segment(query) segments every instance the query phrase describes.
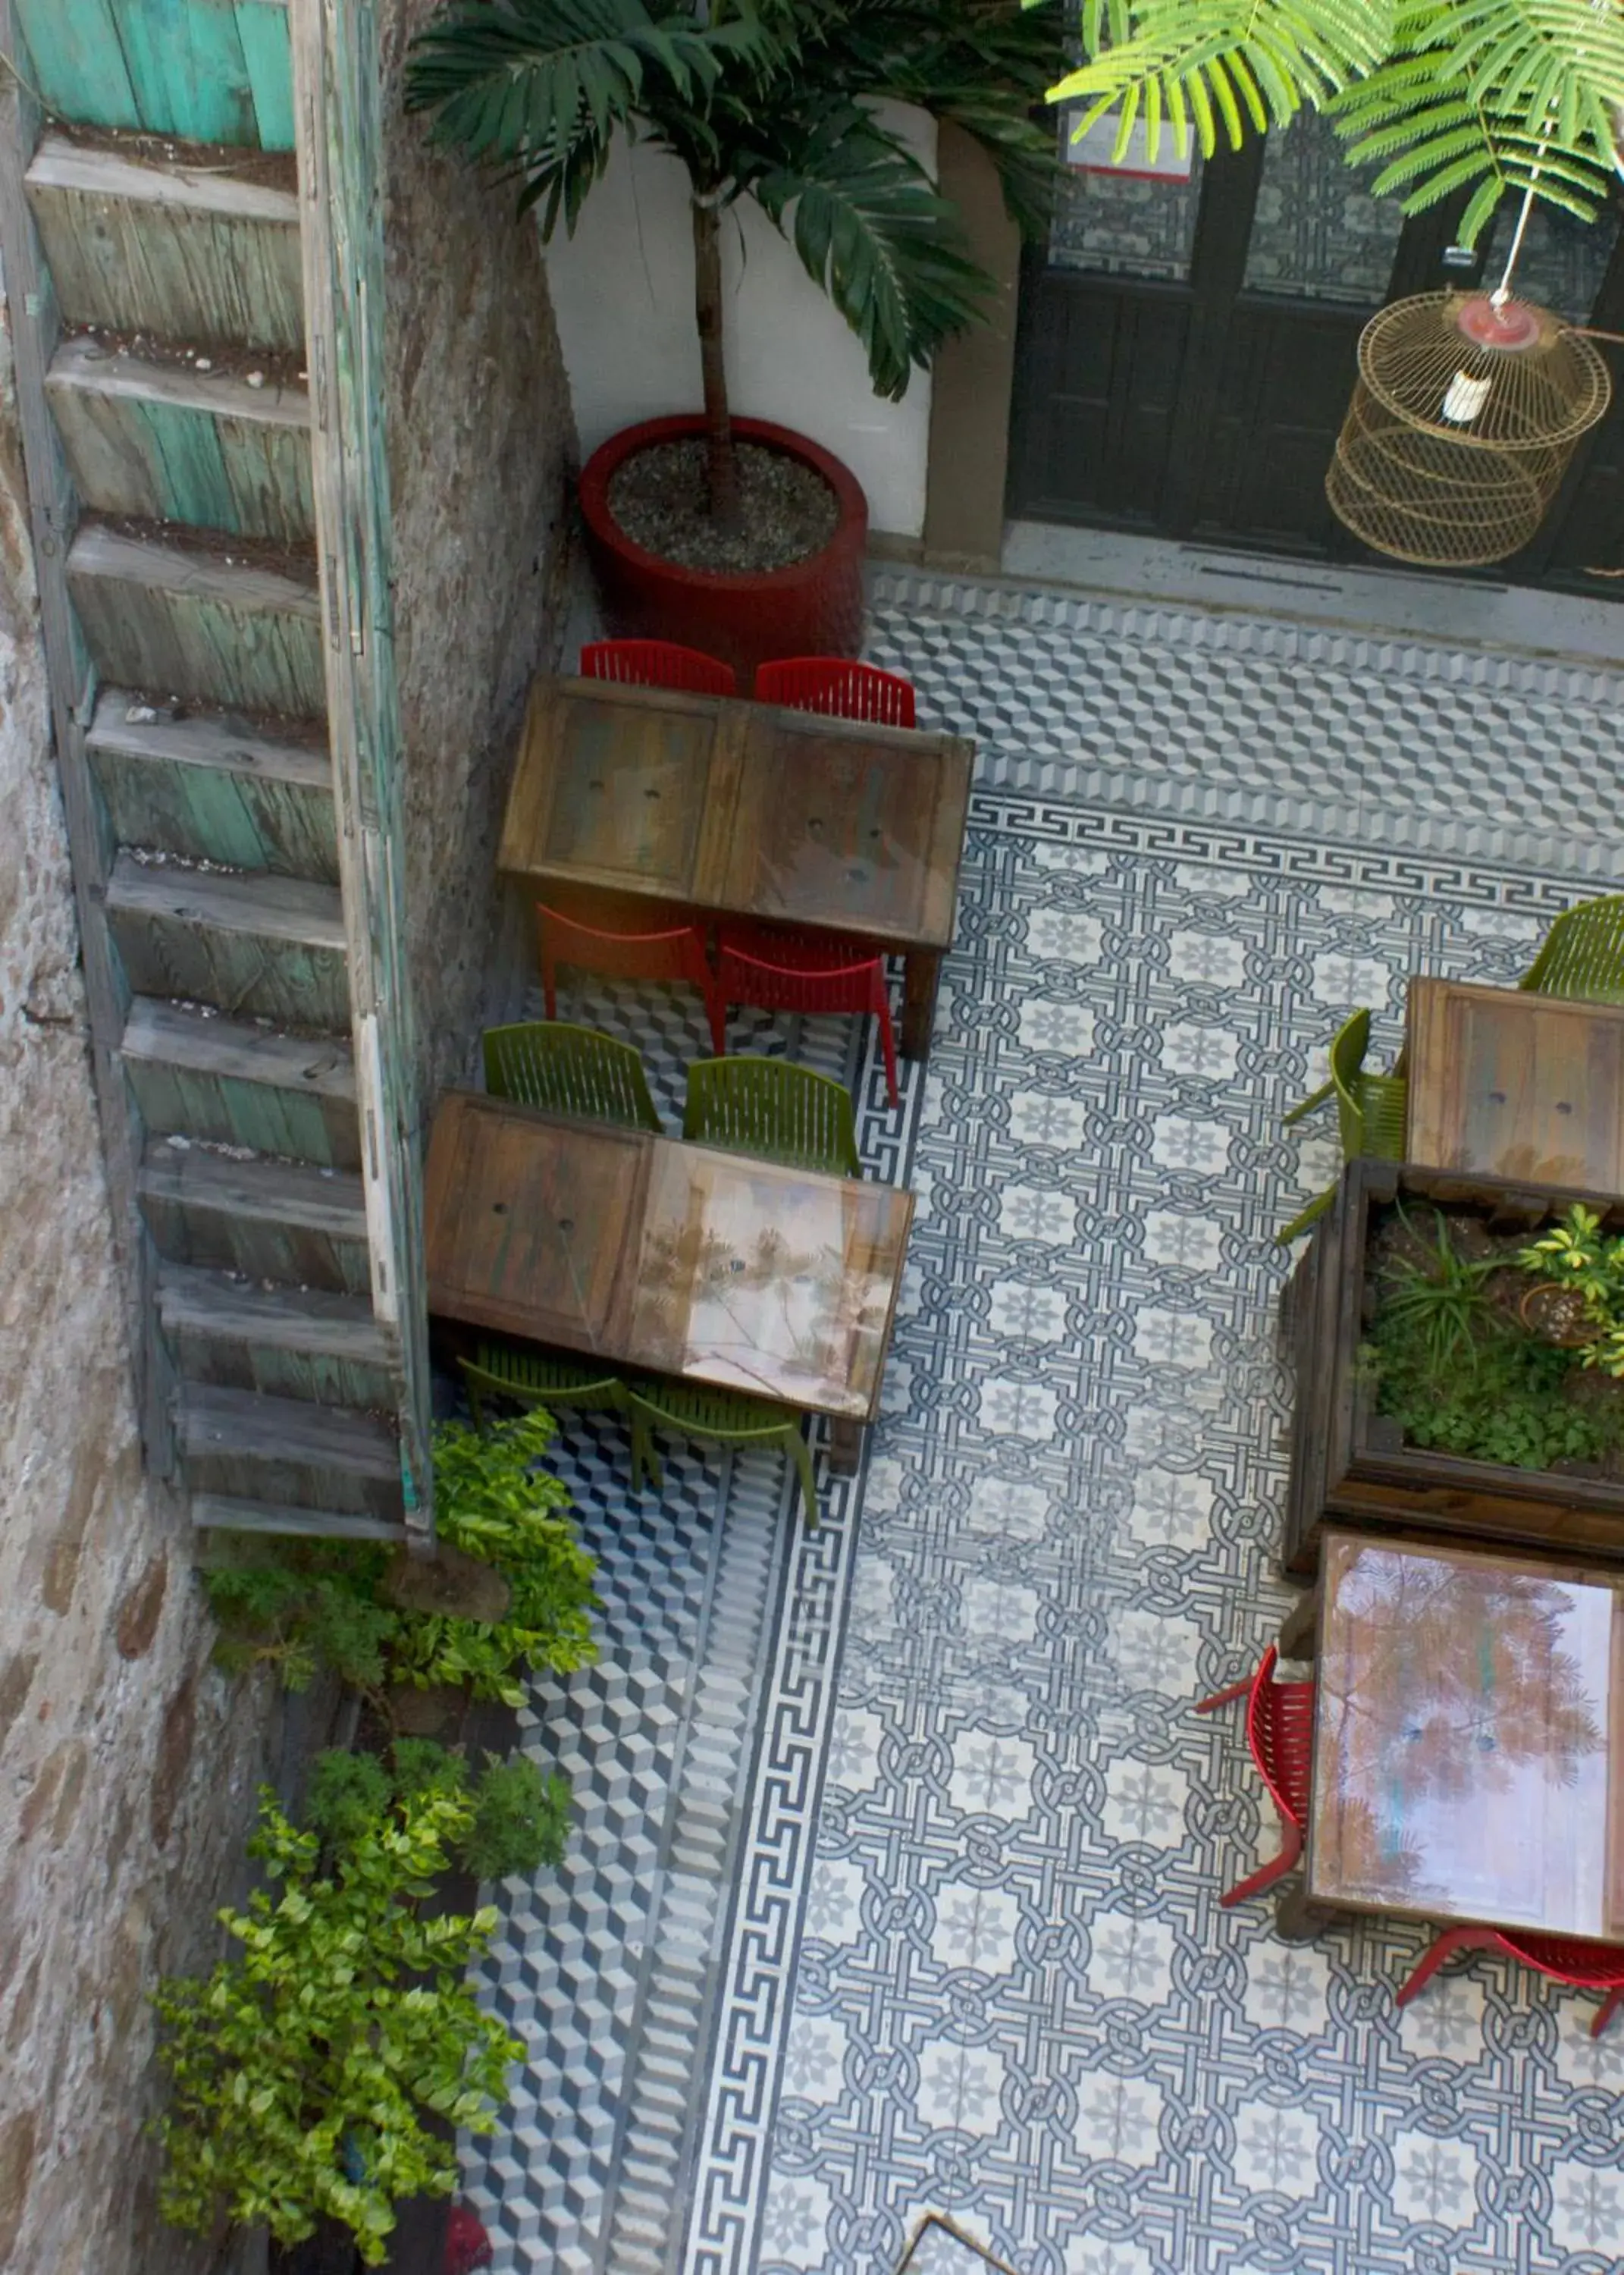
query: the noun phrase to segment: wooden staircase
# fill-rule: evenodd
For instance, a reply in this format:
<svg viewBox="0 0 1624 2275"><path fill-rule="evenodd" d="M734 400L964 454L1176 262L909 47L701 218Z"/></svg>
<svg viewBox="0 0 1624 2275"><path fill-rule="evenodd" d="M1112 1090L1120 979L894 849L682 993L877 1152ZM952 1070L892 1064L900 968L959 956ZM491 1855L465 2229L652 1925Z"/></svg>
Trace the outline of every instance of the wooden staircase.
<svg viewBox="0 0 1624 2275"><path fill-rule="evenodd" d="M399 1069L410 1064L409 1009L397 988L399 908L380 895L345 756L367 726L328 716L365 648L374 703L389 665L386 624L366 643L363 602L388 584L377 562L358 571L354 529L318 536L317 495L343 502L344 403L336 389L313 407L306 371L329 369L332 344L307 321L306 284L333 253L304 241L292 155L291 138L297 28L271 0L236 8L243 101L222 114L218 89L135 70L186 17L223 39L234 12L211 1L95 0L115 18L127 71L109 92L75 43L77 0L0 0L0 42L18 64L0 124L0 243L11 299L46 637L114 1200L126 1220L149 1462L188 1489L197 1526L430 1542L422 1323L413 1311L412 1107ZM217 132L222 115L238 122L230 152L179 142L189 106ZM306 76L322 92L320 27L306 30ZM313 181L332 162L327 146L299 157ZM58 115L46 126L24 91L38 87Z"/></svg>

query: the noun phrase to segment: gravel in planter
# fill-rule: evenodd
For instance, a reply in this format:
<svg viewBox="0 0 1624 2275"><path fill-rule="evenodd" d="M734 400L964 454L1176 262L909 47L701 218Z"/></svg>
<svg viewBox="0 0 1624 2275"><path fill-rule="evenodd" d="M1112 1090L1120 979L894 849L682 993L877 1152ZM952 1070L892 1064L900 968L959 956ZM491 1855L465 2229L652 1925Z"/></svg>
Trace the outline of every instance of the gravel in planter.
<svg viewBox="0 0 1624 2275"><path fill-rule="evenodd" d="M758 573L789 565L819 552L835 534L840 516L835 494L818 472L777 450L746 442L736 442L742 500L742 523L735 532L724 533L709 518L706 442L697 437L652 445L626 459L609 480L608 510L626 537L665 562L701 571Z"/></svg>

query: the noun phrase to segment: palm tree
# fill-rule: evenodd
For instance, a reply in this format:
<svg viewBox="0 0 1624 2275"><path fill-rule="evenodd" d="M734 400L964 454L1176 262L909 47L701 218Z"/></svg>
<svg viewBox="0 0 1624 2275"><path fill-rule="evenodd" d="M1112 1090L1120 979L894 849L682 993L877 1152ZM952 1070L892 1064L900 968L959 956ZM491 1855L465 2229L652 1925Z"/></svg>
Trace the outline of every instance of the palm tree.
<svg viewBox="0 0 1624 2275"><path fill-rule="evenodd" d="M956 211L872 106L885 96L919 105L971 133L998 168L1007 208L1026 235L1040 232L1056 168L1052 137L1031 116L1061 61L1058 0L1023 9L1018 0L453 0L415 42L406 88L409 106L434 112L434 138L520 180L519 213L540 206L543 237L573 225L619 134L668 150L689 175L712 514L735 519L738 495L725 379L720 232L722 214L748 196L770 217L863 344L875 391L895 400L943 340L979 318L991 283L971 259Z"/></svg>
<svg viewBox="0 0 1624 2275"><path fill-rule="evenodd" d="M1192 128L1210 156L1221 130L1233 148L1272 124L1283 127L1303 106L1326 110L1347 143L1350 163L1379 163L1375 194L1399 193L1408 213L1469 192L1456 237L1472 246L1507 192L1543 200L1589 222L1624 168L1618 147L1624 115L1624 8L1619 0L1081 0L1082 64L1051 90L1052 99L1076 103L1078 130L1110 111L1119 118L1118 153L1138 120L1154 145L1165 126L1183 137Z"/></svg>

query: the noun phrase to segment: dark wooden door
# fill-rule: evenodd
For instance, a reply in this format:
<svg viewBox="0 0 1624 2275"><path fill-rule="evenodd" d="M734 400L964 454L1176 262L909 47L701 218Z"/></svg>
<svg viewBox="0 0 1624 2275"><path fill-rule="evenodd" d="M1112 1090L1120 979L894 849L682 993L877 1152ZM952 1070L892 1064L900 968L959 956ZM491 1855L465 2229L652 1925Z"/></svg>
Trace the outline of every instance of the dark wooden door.
<svg viewBox="0 0 1624 2275"><path fill-rule="evenodd" d="M1328 124L1310 116L1280 136L1194 164L1188 180L1087 171L1071 173L1046 246L1030 253L1023 272L1010 458L1009 512L1025 518L1106 525L1317 558L1379 563L1330 514L1323 480L1354 383L1359 333L1385 300L1498 274L1496 241L1511 225L1507 213L1473 260L1452 244L1458 205L1406 220L1394 201L1376 199L1345 164ZM1617 405L1587 444L1537 540L1516 561L1485 572L1498 580L1552 582L1624 599L1624 587L1586 572L1624 562L1624 412ZM1624 249L1615 213L1588 228L1537 212L1531 217L1517 289L1576 321L1624 331Z"/></svg>

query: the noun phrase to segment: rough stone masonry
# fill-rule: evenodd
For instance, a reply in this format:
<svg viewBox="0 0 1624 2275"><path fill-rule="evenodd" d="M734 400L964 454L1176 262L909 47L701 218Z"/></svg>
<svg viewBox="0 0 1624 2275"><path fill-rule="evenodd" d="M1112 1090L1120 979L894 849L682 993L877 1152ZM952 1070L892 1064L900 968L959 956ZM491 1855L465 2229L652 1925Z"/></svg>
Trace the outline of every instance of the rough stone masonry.
<svg viewBox="0 0 1624 2275"><path fill-rule="evenodd" d="M193 1577L184 1509L142 1475L125 1323L92 1085L65 839L49 725L8 335L0 343L0 2267L63 2275L118 2275L159 2263L182 2275L203 2256L156 2229L154 2153L141 2129L153 2107L151 1986L159 1972L209 1963L218 1941L213 1908L238 1891L254 1789L275 1718L262 1686L228 1683L208 1665L210 1635Z"/></svg>
<svg viewBox="0 0 1624 2275"><path fill-rule="evenodd" d="M49 725L8 337L0 342L0 2264L34 2275L192 2275L209 2256L155 2220L155 2159L142 2130L156 2103L148 1992L160 1973L207 1967L223 1946L215 1908L241 1897L254 1789L279 1742L268 1685L228 1684L213 1668L183 1508L142 1473L123 1308L91 1083L73 904ZM433 0L388 0L380 16L385 76L388 443L394 504L397 632L406 764L407 888L425 1102L472 1059L495 914L491 858L528 679L553 654L563 555L561 510L573 427L536 233L513 221L513 195L435 151L399 102L405 46Z"/></svg>

